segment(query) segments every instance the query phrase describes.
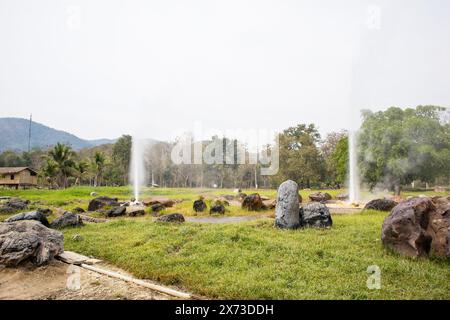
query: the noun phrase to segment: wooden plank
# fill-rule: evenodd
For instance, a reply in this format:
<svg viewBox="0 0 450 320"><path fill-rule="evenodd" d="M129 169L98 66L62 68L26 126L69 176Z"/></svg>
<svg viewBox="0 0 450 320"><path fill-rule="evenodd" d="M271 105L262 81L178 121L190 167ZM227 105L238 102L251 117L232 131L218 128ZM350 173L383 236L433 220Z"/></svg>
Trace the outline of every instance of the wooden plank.
<svg viewBox="0 0 450 320"><path fill-rule="evenodd" d="M193 297L192 295L182 292L166 287L161 286L125 275L112 271L103 269L89 265L83 264L80 266L86 269L92 271L102 274L128 282L134 283L147 288L166 294L172 296L183 299L192 299Z"/></svg>
<svg viewBox="0 0 450 320"><path fill-rule="evenodd" d="M69 264L80 265L85 264L90 265L101 262L101 260L90 258L74 252L69 251L65 251L65 252L61 254L56 258L58 258L62 261Z"/></svg>

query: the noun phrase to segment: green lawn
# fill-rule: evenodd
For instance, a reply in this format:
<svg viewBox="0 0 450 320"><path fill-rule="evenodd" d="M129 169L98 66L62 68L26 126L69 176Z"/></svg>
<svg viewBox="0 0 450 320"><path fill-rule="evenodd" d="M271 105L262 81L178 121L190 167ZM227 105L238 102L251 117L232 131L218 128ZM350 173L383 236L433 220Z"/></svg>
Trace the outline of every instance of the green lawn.
<svg viewBox="0 0 450 320"><path fill-rule="evenodd" d="M380 241L381 225L387 213L370 211L358 214L333 216L334 224L330 230L311 229L290 231L277 230L273 226L273 219L225 224L209 224L185 223L180 225L156 223L149 215L141 218L120 218L105 224L88 224L83 227L64 230L66 249L103 259L132 273L137 277L155 280L170 285L175 285L191 292L211 298L244 299L450 299L450 264L442 260L412 259L401 257L383 248ZM18 196L40 202L32 205L71 208L75 206L87 207L92 189L83 187L59 191L39 190L0 190L0 195ZM160 189L146 189L144 197L150 195L163 195L172 198L184 198L186 202L173 210L191 212L190 201L202 194L210 196L231 193L232 190ZM368 275L366 271L371 264L381 267L382 290L369 290L366 285ZM101 195L117 196L121 199L130 199L130 190L126 188L102 188L95 190ZM243 210L233 208L228 214L244 214ZM271 197L275 195L274 190L260 192ZM81 234L84 239L80 241L73 240L75 234Z"/></svg>
<svg viewBox="0 0 450 320"><path fill-rule="evenodd" d="M121 219L108 224L90 225L76 229L67 229L65 233L67 249L101 258L129 271L138 277L156 280L166 284L179 286L197 294L213 298L240 299L450 299L450 265L445 261L416 260L400 257L384 249L380 242L380 228L386 213L368 212L362 214L334 217L334 227L329 230L307 230L283 231L273 228L273 219L229 224L203 224L187 223L180 225L163 224L154 222L149 218L142 218L137 220ZM366 270L369 265L378 265L382 271L382 290L369 290L366 286L367 276ZM81 241L72 241L74 234L80 234L85 238Z"/></svg>

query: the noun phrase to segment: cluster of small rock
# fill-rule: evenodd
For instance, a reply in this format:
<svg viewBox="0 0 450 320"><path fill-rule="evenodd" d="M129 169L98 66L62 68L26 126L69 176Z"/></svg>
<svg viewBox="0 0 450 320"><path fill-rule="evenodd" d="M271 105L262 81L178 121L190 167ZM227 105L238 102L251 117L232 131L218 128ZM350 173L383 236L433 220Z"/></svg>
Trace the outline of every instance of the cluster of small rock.
<svg viewBox="0 0 450 320"><path fill-rule="evenodd" d="M300 205L301 201L298 184L291 180L283 182L279 188L278 192L276 210L276 218L275 223L276 227L283 229L294 229L307 227L324 228L330 228L332 225L332 220L331 215L326 205L320 202L312 202L307 204L302 207Z"/></svg>

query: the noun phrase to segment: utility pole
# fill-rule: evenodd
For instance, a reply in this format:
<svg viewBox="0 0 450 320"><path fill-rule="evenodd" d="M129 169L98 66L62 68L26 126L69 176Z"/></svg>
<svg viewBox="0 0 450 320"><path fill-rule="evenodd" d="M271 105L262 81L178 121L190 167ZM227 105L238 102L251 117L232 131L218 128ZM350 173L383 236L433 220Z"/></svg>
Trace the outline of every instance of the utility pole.
<svg viewBox="0 0 450 320"><path fill-rule="evenodd" d="M32 118L32 114L30 114L29 128L28 143L28 153L30 153L31 149L31 132Z"/></svg>

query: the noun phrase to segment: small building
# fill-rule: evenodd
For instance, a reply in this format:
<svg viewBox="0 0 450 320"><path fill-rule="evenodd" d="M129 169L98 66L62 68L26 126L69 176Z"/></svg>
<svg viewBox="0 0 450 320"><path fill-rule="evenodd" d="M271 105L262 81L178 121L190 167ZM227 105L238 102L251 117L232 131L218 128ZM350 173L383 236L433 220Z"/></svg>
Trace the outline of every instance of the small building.
<svg viewBox="0 0 450 320"><path fill-rule="evenodd" d="M17 189L20 187L24 187L37 186L38 182L38 175L36 171L28 167L0 167L0 186L9 186L14 187Z"/></svg>

